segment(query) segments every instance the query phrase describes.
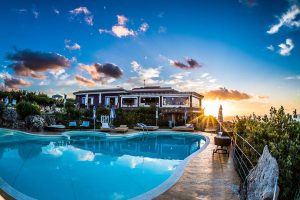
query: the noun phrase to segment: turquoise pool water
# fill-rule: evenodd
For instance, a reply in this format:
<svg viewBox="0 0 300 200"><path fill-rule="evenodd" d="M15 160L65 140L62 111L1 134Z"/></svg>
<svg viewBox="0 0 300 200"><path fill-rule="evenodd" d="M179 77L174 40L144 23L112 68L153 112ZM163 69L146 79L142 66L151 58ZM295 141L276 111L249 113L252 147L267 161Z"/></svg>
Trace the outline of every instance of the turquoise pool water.
<svg viewBox="0 0 300 200"><path fill-rule="evenodd" d="M111 136L106 134L102 134L89 132L65 132L66 136L48 137L34 136L14 131L4 129L0 129L0 176L4 182L19 192L24 194L32 198L44 200L73 199L103 200L110 199L129 199L135 197L155 188L168 179L184 161L187 157L202 148L205 143L205 138L200 135L189 134L185 133L163 132L156 132L145 134L138 134L126 136Z"/></svg>

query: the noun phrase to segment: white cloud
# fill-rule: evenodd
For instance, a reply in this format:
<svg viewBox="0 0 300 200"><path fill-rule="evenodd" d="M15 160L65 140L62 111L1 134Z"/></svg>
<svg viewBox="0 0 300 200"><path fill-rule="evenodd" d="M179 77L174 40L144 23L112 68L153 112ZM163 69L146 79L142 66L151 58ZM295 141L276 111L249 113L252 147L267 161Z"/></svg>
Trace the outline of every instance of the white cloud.
<svg viewBox="0 0 300 200"><path fill-rule="evenodd" d="M71 51L74 50L80 50L81 48L81 46L77 43L73 43L73 45L70 45L71 40L65 40L65 48L71 50Z"/></svg>
<svg viewBox="0 0 300 200"><path fill-rule="evenodd" d="M296 27L300 27L300 20L296 21L295 20L297 15L300 14L300 9L297 5L293 5L286 13L282 14L283 15L279 18L278 16L279 22L276 24L271 26L269 30L267 32L268 34L272 34L277 33L282 26L286 26L291 28Z"/></svg>
<svg viewBox="0 0 300 200"><path fill-rule="evenodd" d="M120 38L130 36L137 36L139 32L145 32L148 30L149 26L146 22L140 25L139 29L137 30L136 31L127 27L126 24L128 20L124 15L117 15L117 24L112 26L111 30L105 29L101 29L100 27L99 32L100 34L105 33L111 34L115 36Z"/></svg>
<svg viewBox="0 0 300 200"><path fill-rule="evenodd" d="M275 50L274 46L272 45L270 45L266 47L268 50L273 51Z"/></svg>
<svg viewBox="0 0 300 200"><path fill-rule="evenodd" d="M280 55L284 56L288 56L290 55L292 50L294 47L293 41L289 38L287 38L285 43L282 43L278 45L280 48L278 52Z"/></svg>
<svg viewBox="0 0 300 200"><path fill-rule="evenodd" d="M87 7L79 7L77 8L76 8L72 10L68 11L74 16L80 16L78 15L84 16L84 21L85 21L87 25L93 26L93 18L94 18L90 11L89 11Z"/></svg>
<svg viewBox="0 0 300 200"><path fill-rule="evenodd" d="M141 32L145 32L149 29L149 25L147 23L143 23L143 25L142 23L139 29Z"/></svg>
<svg viewBox="0 0 300 200"><path fill-rule="evenodd" d="M66 80L70 75L66 73L65 69L60 69L56 71L50 71L49 73L53 75L55 79L60 80Z"/></svg>
<svg viewBox="0 0 300 200"><path fill-rule="evenodd" d="M210 74L209 73L205 73L201 75L202 78L206 77Z"/></svg>
<svg viewBox="0 0 300 200"><path fill-rule="evenodd" d="M37 19L39 17L39 13L34 7L32 10L32 13L35 19Z"/></svg>
<svg viewBox="0 0 300 200"><path fill-rule="evenodd" d="M128 20L128 18L127 18L123 15L117 15L118 23L120 25L125 25Z"/></svg>
<svg viewBox="0 0 300 200"><path fill-rule="evenodd" d="M296 76L292 76L286 77L283 79L290 80L300 80L300 75Z"/></svg>
<svg viewBox="0 0 300 200"><path fill-rule="evenodd" d="M112 33L116 36L120 38L122 37L131 36L135 36L136 34L133 30L129 29L128 28L121 25L116 25L112 27Z"/></svg>
<svg viewBox="0 0 300 200"><path fill-rule="evenodd" d="M54 8L53 7L53 12L57 14L57 15L61 13L60 12L58 9Z"/></svg>
<svg viewBox="0 0 300 200"><path fill-rule="evenodd" d="M149 85L161 83L160 82L158 79L160 76L160 75L162 68L161 66L154 68L145 68L142 66L136 61L132 61L131 64L131 66L134 72L138 73L138 77L131 77L129 78L129 82L134 84L139 85L143 84L145 79L146 84L151 84Z"/></svg>
<svg viewBox="0 0 300 200"><path fill-rule="evenodd" d="M79 7L77 8L76 8L72 10L69 11L70 13L76 15L83 14L87 15L91 13L88 9L87 7Z"/></svg>

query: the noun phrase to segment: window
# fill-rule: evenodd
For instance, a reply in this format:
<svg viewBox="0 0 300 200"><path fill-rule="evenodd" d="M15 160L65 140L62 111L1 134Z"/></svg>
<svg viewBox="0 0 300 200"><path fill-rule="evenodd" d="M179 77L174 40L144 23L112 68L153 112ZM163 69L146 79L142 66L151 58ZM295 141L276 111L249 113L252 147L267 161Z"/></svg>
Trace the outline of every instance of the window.
<svg viewBox="0 0 300 200"><path fill-rule="evenodd" d="M118 104L118 97L115 97L111 96L109 97L105 97L105 105L106 107L110 107L114 105L117 106Z"/></svg>
<svg viewBox="0 0 300 200"><path fill-rule="evenodd" d="M85 104L85 101L86 97L82 97L81 102L81 104Z"/></svg>
<svg viewBox="0 0 300 200"><path fill-rule="evenodd" d="M194 97L192 97L192 107L197 108L201 107L200 106L200 100L198 98Z"/></svg>
<svg viewBox="0 0 300 200"><path fill-rule="evenodd" d="M163 97L163 106L166 107L170 107L174 106L178 107L182 106L180 107L188 107L190 105L189 98L190 97Z"/></svg>
<svg viewBox="0 0 300 200"><path fill-rule="evenodd" d="M137 97L122 97L122 107L137 107Z"/></svg>
<svg viewBox="0 0 300 200"><path fill-rule="evenodd" d="M140 97L140 102L142 106L158 105L159 105L159 97Z"/></svg>
<svg viewBox="0 0 300 200"><path fill-rule="evenodd" d="M94 105L94 97L89 97L88 100L88 105Z"/></svg>

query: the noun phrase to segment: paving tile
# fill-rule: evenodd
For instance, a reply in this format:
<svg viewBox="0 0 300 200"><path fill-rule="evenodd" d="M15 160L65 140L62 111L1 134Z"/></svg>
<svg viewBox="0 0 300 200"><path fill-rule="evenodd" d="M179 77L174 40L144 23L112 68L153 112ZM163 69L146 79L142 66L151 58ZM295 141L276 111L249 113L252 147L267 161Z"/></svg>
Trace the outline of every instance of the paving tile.
<svg viewBox="0 0 300 200"><path fill-rule="evenodd" d="M185 169L184 173L177 183L172 187L164 193L157 197L156 200L174 200L179 199L186 200L200 200L198 199L205 200L235 200L239 199L238 193L238 189L240 184L240 180L237 173L234 169L231 155L229 157L225 154L212 154L214 148L213 139L214 135L205 133L203 134L209 137L211 142L206 148L206 149L192 159Z"/></svg>

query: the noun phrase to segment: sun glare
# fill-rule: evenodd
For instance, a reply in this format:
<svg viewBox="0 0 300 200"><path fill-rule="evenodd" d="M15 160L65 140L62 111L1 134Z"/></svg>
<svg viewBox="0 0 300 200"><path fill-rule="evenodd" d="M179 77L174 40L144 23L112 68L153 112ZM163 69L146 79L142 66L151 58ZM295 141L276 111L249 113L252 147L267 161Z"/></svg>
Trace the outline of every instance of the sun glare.
<svg viewBox="0 0 300 200"><path fill-rule="evenodd" d="M203 106L205 115L209 115L216 116L218 115L219 105L220 107L220 102L217 98L216 100L211 100L203 101Z"/></svg>

